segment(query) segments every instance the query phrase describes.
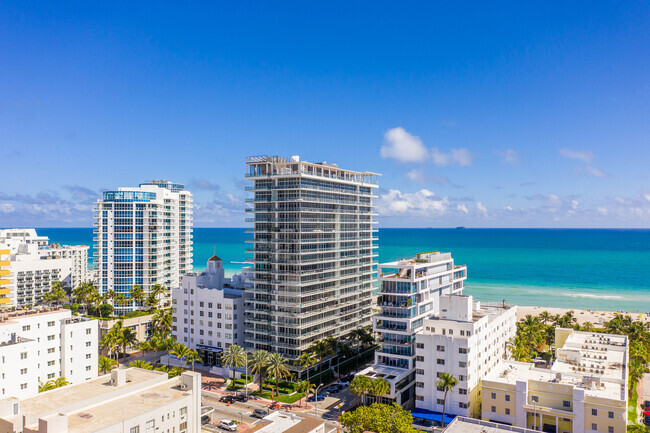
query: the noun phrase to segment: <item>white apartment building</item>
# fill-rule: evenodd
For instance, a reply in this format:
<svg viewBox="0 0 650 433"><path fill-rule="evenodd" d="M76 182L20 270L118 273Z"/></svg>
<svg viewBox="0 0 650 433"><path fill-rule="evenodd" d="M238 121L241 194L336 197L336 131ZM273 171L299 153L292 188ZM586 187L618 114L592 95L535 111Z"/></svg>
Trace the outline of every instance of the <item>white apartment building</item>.
<svg viewBox="0 0 650 433"><path fill-rule="evenodd" d="M380 335L381 348L375 352L375 363L359 373L373 378L383 377L390 385L390 393L378 399L385 403L396 403L409 410L413 406L415 394L415 334L422 329L424 319L438 313L441 295L462 293L467 275L466 266L456 266L450 253L431 252L418 254L415 258L380 264L378 269L381 283L378 303L381 312L373 317L373 330ZM368 403L376 399L371 396L367 396Z"/></svg>
<svg viewBox="0 0 650 433"><path fill-rule="evenodd" d="M373 190L378 187L378 174L340 169L336 164L304 162L299 157L260 156L247 158L247 179L254 183L246 189L254 194L248 201L254 206L246 211L254 215L246 221L253 223L251 248L254 277L251 298L246 303L246 325L245 342L248 347L281 353L291 359L295 358L317 340L330 336L337 338L359 328L370 326L372 313L372 291L376 273L374 260L376 244L373 202Z"/></svg>
<svg viewBox="0 0 650 433"><path fill-rule="evenodd" d="M35 229L8 229L0 231L0 249L9 251L5 257L3 268L8 268L9 272L8 278L9 282L4 286L9 288L9 300L4 307L20 307L39 304L44 293L49 292L53 284L60 281L69 288L74 288L86 280L88 269L88 246L61 246L57 244L50 244L47 236L38 236Z"/></svg>
<svg viewBox="0 0 650 433"><path fill-rule="evenodd" d="M47 391L29 398L12 398L0 400L0 433L200 433L201 374L192 372L184 372L178 377L168 379L167 373L134 368L124 369L113 369L110 374L96 377L92 380Z"/></svg>
<svg viewBox="0 0 650 433"><path fill-rule="evenodd" d="M184 189L183 185L162 181L153 181L134 188L127 187L112 191L106 191L96 205L94 239L96 243L94 265L98 272L98 282L102 294L106 294L110 289L129 297L129 292L134 285L140 285L145 293L149 293L154 285L159 284L168 288L179 287L183 274L192 271L192 194ZM134 307L130 305L116 309L118 314L130 311Z"/></svg>
<svg viewBox="0 0 650 433"><path fill-rule="evenodd" d="M541 368L532 363L505 361L482 379L482 418L489 420L540 431L563 433L622 433L626 432L628 397L628 336L576 331L571 329L556 328L556 359L550 368Z"/></svg>
<svg viewBox="0 0 650 433"><path fill-rule="evenodd" d="M459 383L455 389L447 394L445 413L449 415L458 415L468 417L480 417L481 391L480 386L481 378L490 373L506 356L506 344L516 333L516 306L508 306L504 304L483 304L473 301L472 296L456 295L442 295L440 299L440 311L437 316L424 320L423 329L415 335L416 355L416 408L412 413L418 426L426 428L433 427L440 418L444 402L444 391L437 389L437 381L442 373L449 373L458 379Z"/></svg>
<svg viewBox="0 0 650 433"><path fill-rule="evenodd" d="M206 270L201 273L191 273L184 275L181 287L172 289L172 309L173 319L172 334L176 340L198 351L205 364L212 365L220 365L219 360L224 349L233 344L244 346L244 290L248 285L245 278L245 274L235 276L231 279L225 278L222 260L215 255L208 260Z"/></svg>
<svg viewBox="0 0 650 433"><path fill-rule="evenodd" d="M96 377L98 369L98 321L72 315L70 310L61 310L38 312L0 313L0 398L14 397L19 398L26 398L38 393L39 383L45 383L49 380L65 377L70 383L79 383Z"/></svg>

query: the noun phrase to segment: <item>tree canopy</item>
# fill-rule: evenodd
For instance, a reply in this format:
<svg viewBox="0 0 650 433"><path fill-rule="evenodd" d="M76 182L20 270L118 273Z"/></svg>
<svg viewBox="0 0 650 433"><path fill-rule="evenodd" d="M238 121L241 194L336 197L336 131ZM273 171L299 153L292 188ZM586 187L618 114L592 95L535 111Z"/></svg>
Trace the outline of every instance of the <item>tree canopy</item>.
<svg viewBox="0 0 650 433"><path fill-rule="evenodd" d="M406 411L401 407L395 404L391 405L375 403L370 406L361 406L352 411L342 414L340 418L341 425L344 427L344 431L351 433L362 433L365 431L371 431L375 433L415 433L420 431L412 427L413 419L410 412Z"/></svg>

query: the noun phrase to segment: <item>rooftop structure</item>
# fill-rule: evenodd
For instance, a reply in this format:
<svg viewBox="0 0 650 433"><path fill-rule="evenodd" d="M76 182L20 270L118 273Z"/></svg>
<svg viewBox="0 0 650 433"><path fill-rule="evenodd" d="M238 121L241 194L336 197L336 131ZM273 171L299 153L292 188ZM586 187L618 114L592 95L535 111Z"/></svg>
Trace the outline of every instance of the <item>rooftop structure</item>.
<svg viewBox="0 0 650 433"><path fill-rule="evenodd" d="M329 336L339 337L371 324L372 308L372 286L375 279L375 227L372 190L378 187L378 174L345 170L333 164L304 162L298 157L259 156L247 158L247 179L255 183L246 189L254 194L247 201L254 206L246 210L254 216L246 221L253 223L251 245L253 271L251 298L247 299L245 344L251 348L281 353L293 360L314 342Z"/></svg>
<svg viewBox="0 0 650 433"><path fill-rule="evenodd" d="M506 433L510 432L517 433L536 433L536 431L524 428L498 423L460 416L456 416L453 420L443 431L445 433Z"/></svg>
<svg viewBox="0 0 650 433"><path fill-rule="evenodd" d="M379 269L381 286L378 301L380 313L373 317L373 330L379 334L381 347L375 354L375 364L359 373L373 378L382 377L389 382L391 389L390 393L377 399L387 403L394 402L406 408L412 407L415 395L415 334L422 329L423 320L438 313L441 294L462 293L466 276L466 266L456 266L450 253L431 252L419 254L414 258L380 264ZM373 401L375 397L369 396L368 400Z"/></svg>
<svg viewBox="0 0 650 433"><path fill-rule="evenodd" d="M140 285L147 296L151 292L154 285L159 284L170 289L180 285L182 276L192 270L192 194L181 185L165 181L151 181L134 188L123 187L115 191L106 191L96 205L94 238L96 255L94 261L95 266L99 273L97 277L101 293L105 294L112 290L129 298L132 285ZM134 308L133 303L116 309L118 314L128 312Z"/></svg>
<svg viewBox="0 0 650 433"><path fill-rule="evenodd" d="M27 399L12 398L0 400L0 432L33 433L87 433L111 431L124 433L173 430L182 433L198 433L200 429L200 373L186 372L179 377L168 379L167 373L134 368L124 369L115 369L111 373L80 384L66 386L42 393Z"/></svg>
<svg viewBox="0 0 650 433"><path fill-rule="evenodd" d="M624 432L627 421L627 383L628 341L626 336L577 331L570 329L556 328L556 350L557 358L550 368L537 368L534 364L508 361L502 363L482 380L483 396L482 417L493 421L504 422L527 428L545 426L568 432Z"/></svg>
<svg viewBox="0 0 650 433"><path fill-rule="evenodd" d="M259 423L247 432L251 433L325 433L325 424L323 420L318 419L303 415L299 415L292 413L288 413L280 411L275 411L262 419Z"/></svg>

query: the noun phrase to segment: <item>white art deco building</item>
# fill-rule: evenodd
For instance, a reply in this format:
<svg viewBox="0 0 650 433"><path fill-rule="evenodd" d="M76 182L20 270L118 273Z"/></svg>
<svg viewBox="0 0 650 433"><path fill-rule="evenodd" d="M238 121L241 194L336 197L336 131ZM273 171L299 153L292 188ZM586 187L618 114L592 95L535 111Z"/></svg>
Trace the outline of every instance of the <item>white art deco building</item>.
<svg viewBox="0 0 650 433"><path fill-rule="evenodd" d="M302 162L298 157L260 156L248 158L246 178L254 183L246 189L254 194L247 201L253 205L247 211L253 216L246 221L253 223L250 253L254 255L250 261L254 266L252 297L247 301L245 342L248 347L282 353L290 358L295 358L315 341L330 336L337 337L347 334L353 329L370 326L372 313L372 288L376 273L374 260L376 244L373 202L373 190L378 187L378 174L345 170L335 164Z"/></svg>
<svg viewBox="0 0 650 433"><path fill-rule="evenodd" d="M158 283L168 288L180 286L182 275L192 270L192 194L184 189L183 185L162 181L152 181L135 188L126 187L113 191L106 191L96 205L94 239L96 248L95 267L98 273L98 280L102 295L111 290L129 297L129 292L134 285L140 285L147 294ZM129 311L132 307L128 306L124 308L118 308L118 312Z"/></svg>
<svg viewBox="0 0 650 433"><path fill-rule="evenodd" d="M380 377L386 379L390 385L390 393L380 398L381 402L389 403L394 402L406 408L413 407L415 392L415 361L416 357L415 334L421 330L425 319L439 312L440 300L441 295L462 293L467 275L467 266L456 266L450 253L431 252L418 254L415 258L380 264L379 269L381 285L379 301L380 313L373 317L373 330L380 335L379 341L382 347L375 353L375 364L359 373L374 379ZM374 397L368 397L368 401L374 401Z"/></svg>

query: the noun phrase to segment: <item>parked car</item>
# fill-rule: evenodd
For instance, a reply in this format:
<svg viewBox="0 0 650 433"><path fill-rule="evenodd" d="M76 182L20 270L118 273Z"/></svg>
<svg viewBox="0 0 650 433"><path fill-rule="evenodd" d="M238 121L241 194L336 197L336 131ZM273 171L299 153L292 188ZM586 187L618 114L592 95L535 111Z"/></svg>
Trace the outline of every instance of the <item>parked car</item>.
<svg viewBox="0 0 650 433"><path fill-rule="evenodd" d="M277 402L273 402L269 405L269 409L272 410L279 410L280 408L280 404Z"/></svg>
<svg viewBox="0 0 650 433"><path fill-rule="evenodd" d="M241 402L247 402L248 400L248 396L247 398L246 394L239 393L234 397L236 401Z"/></svg>
<svg viewBox="0 0 650 433"><path fill-rule="evenodd" d="M229 403L231 404L235 402L236 400L234 396L230 395L223 395L219 400L220 402L225 403Z"/></svg>
<svg viewBox="0 0 650 433"><path fill-rule="evenodd" d="M348 384L354 379L355 375L353 374L349 374L341 378L341 382L347 382Z"/></svg>
<svg viewBox="0 0 650 433"><path fill-rule="evenodd" d="M650 400L646 400L645 402L644 400L644 409L650 409Z"/></svg>
<svg viewBox="0 0 650 433"><path fill-rule="evenodd" d="M211 418L210 415L203 415L201 418L201 425L205 425L210 423L211 422Z"/></svg>
<svg viewBox="0 0 650 433"><path fill-rule="evenodd" d="M340 379L342 380L336 383L336 384L341 386L342 387L346 387L350 385L350 381L348 381L343 378L344 379Z"/></svg>
<svg viewBox="0 0 650 433"><path fill-rule="evenodd" d="M252 411L251 417L260 418L260 419L263 418L268 415L268 412L264 410L260 409L256 409Z"/></svg>
<svg viewBox="0 0 650 433"><path fill-rule="evenodd" d="M646 415L648 416L644 416L644 423L645 425L650 427L650 415Z"/></svg>
<svg viewBox="0 0 650 433"><path fill-rule="evenodd" d="M324 393L330 394L334 394L338 392L342 389L342 386L334 384L324 389Z"/></svg>
<svg viewBox="0 0 650 433"><path fill-rule="evenodd" d="M316 395L314 395L310 396L307 400L308 402L323 401L325 397L324 395L320 394Z"/></svg>
<svg viewBox="0 0 650 433"><path fill-rule="evenodd" d="M239 429L238 428L237 424L231 420L221 420L219 427L225 430L235 432Z"/></svg>

